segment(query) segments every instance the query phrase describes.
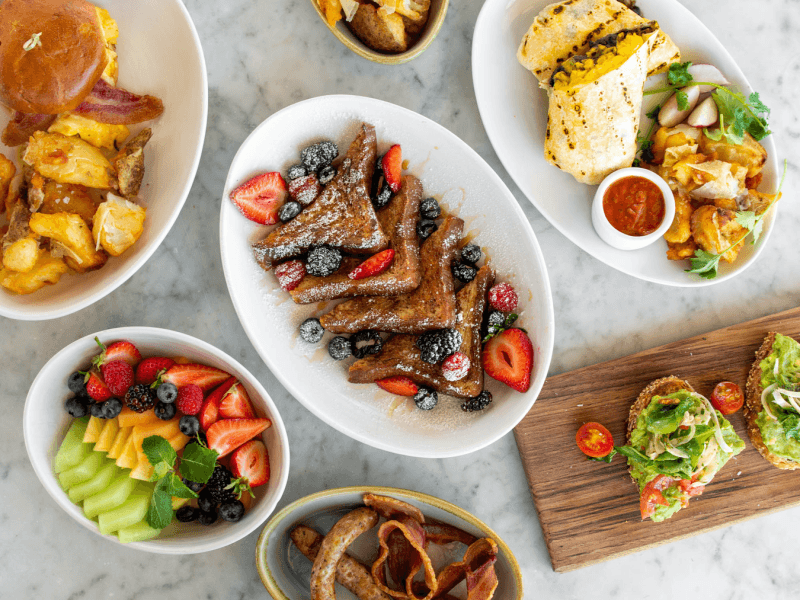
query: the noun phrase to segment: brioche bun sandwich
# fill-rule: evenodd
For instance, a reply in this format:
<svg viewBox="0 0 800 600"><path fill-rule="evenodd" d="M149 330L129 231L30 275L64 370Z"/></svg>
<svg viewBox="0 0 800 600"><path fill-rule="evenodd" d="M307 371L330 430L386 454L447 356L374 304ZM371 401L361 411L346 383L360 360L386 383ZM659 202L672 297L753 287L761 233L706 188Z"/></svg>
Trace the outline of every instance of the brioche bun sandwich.
<svg viewBox="0 0 800 600"><path fill-rule="evenodd" d="M765 459L778 468L789 470L800 468L800 344L792 338L770 331L757 352L747 380L744 410L748 434L753 444Z"/></svg>

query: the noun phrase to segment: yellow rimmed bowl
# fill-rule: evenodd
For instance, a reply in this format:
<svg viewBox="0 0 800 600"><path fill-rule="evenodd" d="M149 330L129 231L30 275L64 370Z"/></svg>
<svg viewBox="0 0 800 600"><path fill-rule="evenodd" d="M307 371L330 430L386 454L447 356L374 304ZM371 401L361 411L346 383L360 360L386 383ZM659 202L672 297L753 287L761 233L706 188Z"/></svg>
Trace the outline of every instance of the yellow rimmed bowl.
<svg viewBox="0 0 800 600"><path fill-rule="evenodd" d="M376 63L388 65L396 65L405 63L414 59L427 49L436 37L443 24L450 0L431 0L428 19L424 29L416 43L403 53L391 54L377 51L370 48L365 44L347 27L344 18L336 23L333 27L329 25L318 0L310 0L318 15L336 38L349 49L360 56Z"/></svg>
<svg viewBox="0 0 800 600"><path fill-rule="evenodd" d="M309 596L311 567L312 563L299 552L290 541L289 534L293 527L301 524L311 527L324 535L346 512L363 505L362 494L371 493L389 496L409 503L420 509L425 516L457 527L478 537L490 537L498 544L498 555L495 567L499 584L493 596L494 600L523 600L523 586L520 568L510 548L491 528L469 512L449 502L423 493L404 489L376 486L358 486L324 490L299 499L284 508L270 519L260 534L256 547L256 565L263 584L274 600L306 600ZM377 527L358 538L347 551L368 565L377 555ZM335 596L340 600L356 600L355 596L337 583Z"/></svg>

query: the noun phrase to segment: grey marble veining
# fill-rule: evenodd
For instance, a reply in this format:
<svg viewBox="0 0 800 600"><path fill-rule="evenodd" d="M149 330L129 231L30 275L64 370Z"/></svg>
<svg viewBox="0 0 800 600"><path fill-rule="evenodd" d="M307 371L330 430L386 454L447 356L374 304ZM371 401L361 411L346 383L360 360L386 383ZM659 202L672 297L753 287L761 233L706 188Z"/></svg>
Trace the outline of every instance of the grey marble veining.
<svg viewBox="0 0 800 600"><path fill-rule="evenodd" d="M557 330L551 373L555 374L796 306L800 300L800 263L797 250L800 129L797 110L800 87L800 3L786 0L697 0L684 3L721 39L772 111L771 124L779 151L790 162L780 214L768 246L756 264L734 280L706 289L672 289L640 281L615 271L581 251L553 228L520 193L501 166L481 125L472 88L469 45L481 2L452 2L442 32L427 52L407 66L377 66L354 55L330 35L307 0L185 0L204 45L209 71L210 97L208 132L198 175L182 213L161 247L137 274L104 300L71 316L41 324L0 319L0 390L4 418L0 419L0 599L64 599L265 598L254 564L255 533L227 548L199 556L162 557L113 546L75 524L44 492L29 465L20 428L25 394L40 367L58 350L83 334L119 325L146 325L170 328L202 338L236 357L262 381L279 407L291 440L292 462L289 483L279 507L322 488L369 483L417 489L457 503L487 522L508 542L523 568L526 597L548 599L697 597L735 600L799 597L800 583L796 552L800 512L797 508L567 574L553 573L512 434L474 455L449 460L418 460L375 451L346 437L315 418L286 392L258 357L235 316L221 269L218 242L219 202L227 170L237 148L254 127L273 112L302 99L330 93L349 93L378 97L422 113L449 128L484 156L515 194L535 230L546 257L554 295ZM629 308L622 315L616 308L623 299Z"/></svg>

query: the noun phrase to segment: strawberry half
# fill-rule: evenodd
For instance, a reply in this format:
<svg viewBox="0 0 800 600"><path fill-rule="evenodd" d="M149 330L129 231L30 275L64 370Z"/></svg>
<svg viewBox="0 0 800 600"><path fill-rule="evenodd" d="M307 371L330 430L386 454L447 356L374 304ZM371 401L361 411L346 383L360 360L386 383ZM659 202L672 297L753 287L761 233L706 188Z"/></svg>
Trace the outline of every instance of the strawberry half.
<svg viewBox="0 0 800 600"><path fill-rule="evenodd" d="M236 478L245 480L250 487L256 487L264 484L268 482L270 477L270 469L268 452L264 443L260 440L250 440L239 447L231 454L230 463L232 472Z"/></svg>
<svg viewBox="0 0 800 600"><path fill-rule="evenodd" d="M272 425L270 419L264 418L257 419L229 419L219 420L212 424L206 432L208 447L217 451L220 457L225 456Z"/></svg>
<svg viewBox="0 0 800 600"><path fill-rule="evenodd" d="M405 376L394 376L388 378L382 379L375 382L379 387L390 393L401 396L414 396L419 390L418 386L409 378Z"/></svg>
<svg viewBox="0 0 800 600"><path fill-rule="evenodd" d="M254 409L246 390L241 382L236 381L224 394L219 405L219 417L226 419L236 418L251 419L256 417Z"/></svg>
<svg viewBox="0 0 800 600"><path fill-rule="evenodd" d="M400 190L401 185L402 165L402 154L400 145L394 144L382 158L382 167L385 179L393 192L396 193Z"/></svg>
<svg viewBox="0 0 800 600"><path fill-rule="evenodd" d="M173 359L165 357L152 357L144 360L137 366L135 376L135 383L150 384L156 381L160 375L162 375L176 363Z"/></svg>
<svg viewBox="0 0 800 600"><path fill-rule="evenodd" d="M200 387L204 393L218 385L231 376L228 373L219 369L204 365L191 363L189 364L177 364L168 369L166 373L162 376L162 381L172 383L178 388L190 384L194 384Z"/></svg>
<svg viewBox="0 0 800 600"><path fill-rule="evenodd" d="M89 396L94 400L98 402L103 402L108 399L113 395L101 378L94 372L87 373L86 384L86 389Z"/></svg>
<svg viewBox="0 0 800 600"><path fill-rule="evenodd" d="M265 225L270 225L278 222L278 210L283 203L287 192L285 181L279 172L269 172L253 177L230 193L230 198L245 217L254 222Z"/></svg>
<svg viewBox="0 0 800 600"><path fill-rule="evenodd" d="M357 280L372 276L379 274L390 267L396 252L392 249L388 249L374 255L363 262L349 273L348 277L353 280Z"/></svg>
<svg viewBox="0 0 800 600"><path fill-rule="evenodd" d="M530 377L533 364L533 349L532 344L526 333L520 329L512 328L503 331L488 341L484 346L482 353L482 362L485 373L491 377L508 385L517 391L524 392L530 388Z"/></svg>
<svg viewBox="0 0 800 600"><path fill-rule="evenodd" d="M209 427L219 419L219 408L222 398L237 380L232 376L227 379L205 398L198 417L203 431L207 431Z"/></svg>
<svg viewBox="0 0 800 600"><path fill-rule="evenodd" d="M112 361L119 360L128 363L131 367L135 367L141 359L141 354L132 342L125 340L121 340L113 343L107 346L101 343L99 339L95 337L96 343L100 346L102 350L101 354L97 355L92 359L92 363L98 367Z"/></svg>

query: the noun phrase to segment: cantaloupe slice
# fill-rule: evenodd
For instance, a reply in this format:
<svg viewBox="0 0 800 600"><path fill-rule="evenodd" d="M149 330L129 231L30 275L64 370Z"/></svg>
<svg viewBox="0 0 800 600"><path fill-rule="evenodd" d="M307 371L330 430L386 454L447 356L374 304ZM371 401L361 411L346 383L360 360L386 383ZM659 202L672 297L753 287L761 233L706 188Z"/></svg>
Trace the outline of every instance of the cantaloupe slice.
<svg viewBox="0 0 800 600"><path fill-rule="evenodd" d="M120 455L116 461L117 466L124 468L133 469L137 463L137 455L132 432Z"/></svg>
<svg viewBox="0 0 800 600"><path fill-rule="evenodd" d="M110 449L107 454L107 457L113 459L117 459L122 453L127 442L132 434L133 427L120 427Z"/></svg>
<svg viewBox="0 0 800 600"><path fill-rule="evenodd" d="M177 434L171 437L167 440L168 442L176 452L184 448L188 442L189 442L190 438L179 431Z"/></svg>
<svg viewBox="0 0 800 600"><path fill-rule="evenodd" d="M104 420L97 417L91 416L83 439L83 443L96 443L99 436L105 424Z"/></svg>
<svg viewBox="0 0 800 600"><path fill-rule="evenodd" d="M172 510L175 511L187 504L188 504L189 500L188 498L181 498L172 496Z"/></svg>
<svg viewBox="0 0 800 600"><path fill-rule="evenodd" d="M142 453L137 453L137 465L131 470L130 476L135 479L143 481L149 481L154 472L154 468L149 461L146 455Z"/></svg>
<svg viewBox="0 0 800 600"><path fill-rule="evenodd" d="M161 421L155 414L154 410L148 410L141 413L134 412L125 405L117 418L120 427L131 427Z"/></svg>
<svg viewBox="0 0 800 600"><path fill-rule="evenodd" d="M102 430L93 449L99 452L107 452L111 447L119 429L118 422L116 418L106 420Z"/></svg>
<svg viewBox="0 0 800 600"><path fill-rule="evenodd" d="M169 421L163 421L159 420L158 422L134 427L133 432L133 439L137 452L142 452L142 441L148 437L156 435L164 438L168 440L180 432L179 425L179 419L173 419Z"/></svg>

